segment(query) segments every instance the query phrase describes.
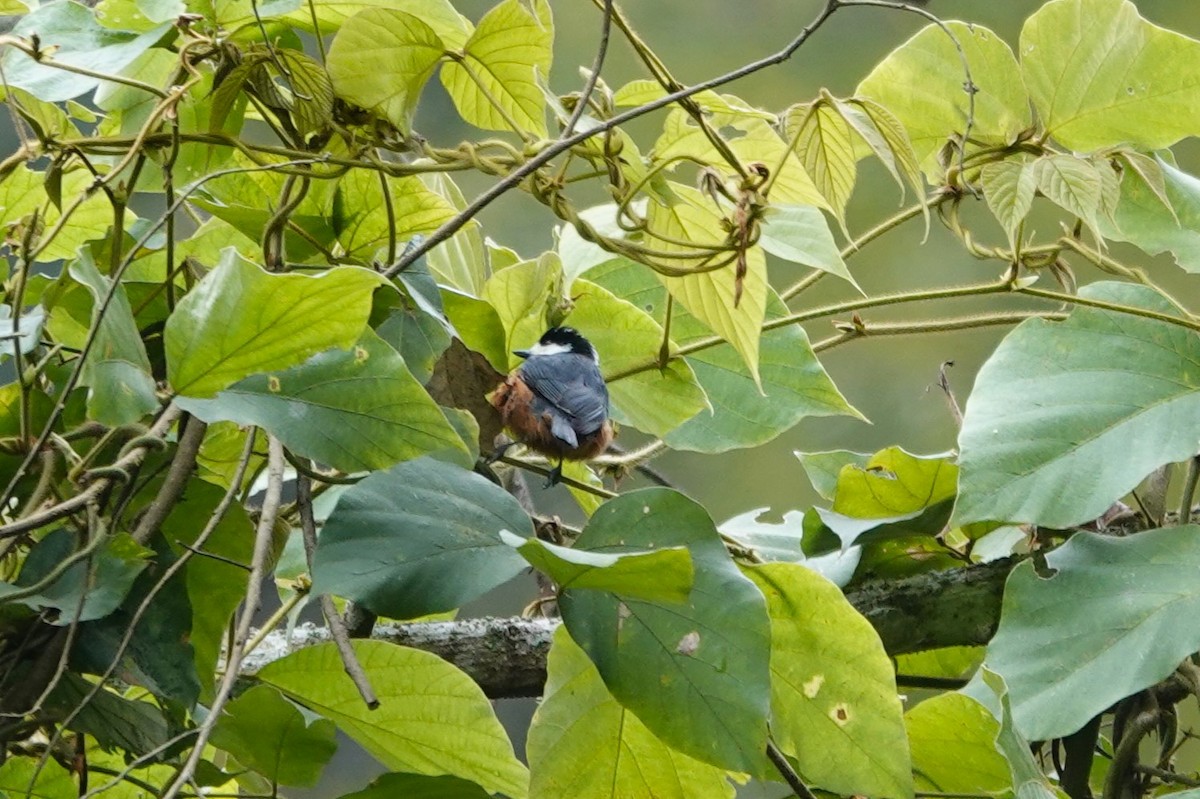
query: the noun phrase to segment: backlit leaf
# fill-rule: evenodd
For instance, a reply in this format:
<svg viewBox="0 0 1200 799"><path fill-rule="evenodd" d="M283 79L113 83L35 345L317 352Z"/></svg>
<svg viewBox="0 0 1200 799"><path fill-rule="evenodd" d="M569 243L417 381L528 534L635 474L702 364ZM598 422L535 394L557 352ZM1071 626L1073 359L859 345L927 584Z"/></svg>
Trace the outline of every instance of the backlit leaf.
<svg viewBox="0 0 1200 799"><path fill-rule="evenodd" d="M1125 143L1149 149L1164 148L1187 136L1200 134L1200 42L1156 26L1141 17L1133 3L1123 0L1055 0L1044 5L1027 20L1020 36L1021 69L1042 123L1057 141L1075 151L1090 151Z"/></svg>
<svg viewBox="0 0 1200 799"><path fill-rule="evenodd" d="M512 130L514 123L518 132L526 131L540 137L546 137L545 99L538 82L550 73L554 32L547 0L504 0L483 17L465 44L461 61L450 61L442 70L441 79L463 119L476 126L488 130Z"/></svg>
<svg viewBox="0 0 1200 799"><path fill-rule="evenodd" d="M466 675L434 654L379 641L359 640L351 644L381 704L369 710L345 670L334 643L306 647L260 669L256 677L326 717L389 769L428 775L453 775L478 783L490 792L501 792L516 799L527 796L528 772L513 754L512 746L481 689Z"/></svg>

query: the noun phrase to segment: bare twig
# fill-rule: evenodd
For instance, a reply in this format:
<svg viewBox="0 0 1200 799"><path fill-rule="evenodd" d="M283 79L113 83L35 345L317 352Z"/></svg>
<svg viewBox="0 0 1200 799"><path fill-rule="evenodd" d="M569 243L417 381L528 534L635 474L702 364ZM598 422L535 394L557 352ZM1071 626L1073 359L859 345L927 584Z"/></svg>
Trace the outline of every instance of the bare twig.
<svg viewBox="0 0 1200 799"><path fill-rule="evenodd" d="M196 459L203 441L207 425L199 419L189 415L184 423L183 431L178 440L176 451L159 492L146 509L132 534L133 540L146 545L181 498L188 482L191 478L196 464Z"/></svg>
<svg viewBox="0 0 1200 799"><path fill-rule="evenodd" d="M335 643L347 674L354 683L368 708L375 709L380 703L353 649L347 629L330 596L323 593L318 599L332 638ZM306 558L310 575L313 568L313 557L317 543L316 528L312 504L312 481L307 475L301 474L297 478L297 499Z"/></svg>
<svg viewBox="0 0 1200 799"><path fill-rule="evenodd" d="M230 697L238 675L244 647L249 638L254 616L260 604L262 588L265 580L275 524L281 502L285 464L282 445L277 438L271 435L268 439L268 482L259 518L245 601L239 618L233 643L227 655L224 674L209 709L209 714L199 726L196 740L188 757L170 785L161 795L161 799L174 799L192 778L202 757L205 746Z"/></svg>

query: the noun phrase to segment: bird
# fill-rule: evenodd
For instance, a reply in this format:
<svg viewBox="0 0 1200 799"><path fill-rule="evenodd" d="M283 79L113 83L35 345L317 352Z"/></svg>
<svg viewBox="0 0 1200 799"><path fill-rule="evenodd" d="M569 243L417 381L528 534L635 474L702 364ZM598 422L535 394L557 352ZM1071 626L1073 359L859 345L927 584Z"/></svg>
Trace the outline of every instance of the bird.
<svg viewBox="0 0 1200 799"><path fill-rule="evenodd" d="M523 361L493 394L491 401L515 440L497 448L488 461L498 460L510 446L519 443L553 460L557 458L558 464L549 474L546 488L561 481L563 460L589 460L604 452L612 441L613 433L609 415L609 393L599 368L600 358L594 346L574 328L553 326L541 336L537 343L525 350L514 351Z"/></svg>

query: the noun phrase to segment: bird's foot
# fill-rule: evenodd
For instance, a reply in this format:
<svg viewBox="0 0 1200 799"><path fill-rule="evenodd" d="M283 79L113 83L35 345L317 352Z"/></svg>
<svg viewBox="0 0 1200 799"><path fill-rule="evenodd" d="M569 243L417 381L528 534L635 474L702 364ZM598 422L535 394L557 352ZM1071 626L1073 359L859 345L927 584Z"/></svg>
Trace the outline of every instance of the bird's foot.
<svg viewBox="0 0 1200 799"><path fill-rule="evenodd" d="M544 488L548 488L552 487L560 482L562 478L562 461L548 473L546 483L544 484Z"/></svg>
<svg viewBox="0 0 1200 799"><path fill-rule="evenodd" d="M514 440L506 443L496 446L493 452L483 458L484 465L490 465L495 463L502 459L508 450L517 444Z"/></svg>

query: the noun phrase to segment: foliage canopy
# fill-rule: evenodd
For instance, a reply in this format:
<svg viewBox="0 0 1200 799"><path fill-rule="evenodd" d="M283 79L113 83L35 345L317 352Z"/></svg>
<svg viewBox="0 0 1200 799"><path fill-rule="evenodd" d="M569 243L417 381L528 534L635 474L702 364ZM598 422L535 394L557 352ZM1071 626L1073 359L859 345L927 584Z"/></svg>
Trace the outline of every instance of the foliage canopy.
<svg viewBox="0 0 1200 799"><path fill-rule="evenodd" d="M390 772L352 796L730 797L745 780L782 781L794 792L907 798L919 794L1127 797L1195 781L1180 764L1176 704L1200 694L1194 656L1200 529L1189 522L1200 471L1200 317L1161 285L1165 251L1188 274L1200 270L1200 185L1167 148L1200 133L1200 42L1149 23L1128 0L1050 0L1027 19L1015 46L983 27L880 0L829 0L784 51L692 87L681 85L610 0L592 2L604 40L579 92L551 92L555 27L570 17L544 0L504 0L473 22L444 0L116 0L7 3L1 78L17 144L0 164L6 267L0 329L0 794L36 797L270 795L315 784L345 732ZM968 395L955 453L802 453L812 484L828 503L767 524L750 514L718 525L703 503L667 486L629 487L664 450L721 454L770 442L806 417L861 416L825 371L820 354L858 339L1010 326ZM521 502L521 474L547 471L532 454L486 464L501 427L485 396L548 325L575 326L597 346L627 446L565 471L582 526L567 525ZM548 651L544 692L520 759L475 675L427 650L346 635L342 614L410 621L453 612L533 566L546 579L561 620ZM923 15L930 24L883 59L847 98L821 93L762 109L724 92L735 80L784 60L843 8L857 4ZM913 575L965 581L1002 558L1015 559L998 616L914 620L944 645L924 652L888 636L844 594L870 582L886 597ZM989 274L983 281L865 295L847 263L858 250L916 218L948 229ZM486 238L476 215L510 191L531 194L557 229L552 250L520 254ZM845 215L865 158L878 161L913 204L853 238ZM244 659L318 600L333 640L286 653L249 675ZM435 77L474 138L450 147L423 137L414 122ZM875 309L983 297L998 310L875 321ZM602 79L608 39L629 44L648 77L613 88ZM465 171L488 177L492 188L469 201L453 179ZM264 622L254 615L272 580L284 604ZM817 306L808 290L836 281L847 299ZM906 711L897 684L940 689ZM642 140L624 124L652 114L658 133ZM836 333L812 342L803 324L827 318ZM796 264L803 277L788 286L767 264ZM1156 734L1161 757L1140 763L1139 743ZM1032 214L1055 214L1058 232L1034 231ZM1081 267L1104 275L1080 288Z"/></svg>

